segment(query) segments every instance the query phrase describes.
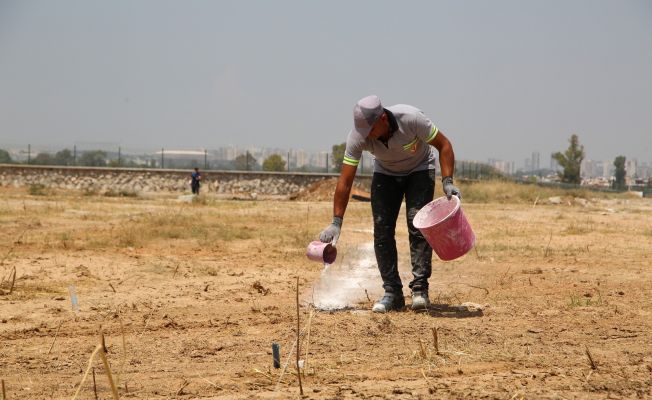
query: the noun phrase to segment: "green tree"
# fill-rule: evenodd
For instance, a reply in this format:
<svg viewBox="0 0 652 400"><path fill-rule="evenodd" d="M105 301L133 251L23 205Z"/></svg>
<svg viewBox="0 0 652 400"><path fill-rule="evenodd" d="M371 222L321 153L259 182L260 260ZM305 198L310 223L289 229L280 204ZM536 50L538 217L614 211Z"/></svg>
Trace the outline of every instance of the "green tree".
<svg viewBox="0 0 652 400"><path fill-rule="evenodd" d="M4 150L5 149L0 149L0 163L12 163L12 159L8 151Z"/></svg>
<svg viewBox="0 0 652 400"><path fill-rule="evenodd" d="M346 145L346 143L340 143L342 144L333 145L332 148L332 156L331 154L333 168L336 172L340 172L342 167L343 161Z"/></svg>
<svg viewBox="0 0 652 400"><path fill-rule="evenodd" d="M286 161L278 154L272 154L263 161L262 167L264 171L285 171L286 167Z"/></svg>
<svg viewBox="0 0 652 400"><path fill-rule="evenodd" d="M249 151L245 153L237 156L234 161L234 168L237 170L255 170L257 166L257 160L253 157Z"/></svg>
<svg viewBox="0 0 652 400"><path fill-rule="evenodd" d="M107 166L114 168L116 167L135 168L139 168L148 167L147 163L144 164L146 165L140 165L136 163L132 160L126 160L122 158L119 163L118 159L114 159L107 162Z"/></svg>
<svg viewBox="0 0 652 400"><path fill-rule="evenodd" d="M48 153L41 152L36 155L31 161L32 164L37 165L54 165L54 161L51 155Z"/></svg>
<svg viewBox="0 0 652 400"><path fill-rule="evenodd" d="M615 181L614 183L615 189L625 189L625 184L626 168L625 170L626 157L621 155L616 157L613 164L615 168Z"/></svg>
<svg viewBox="0 0 652 400"><path fill-rule="evenodd" d="M79 159L79 164L83 166L90 166L103 167L107 165L107 153L103 151L99 150L95 150L91 151L87 151L82 154Z"/></svg>
<svg viewBox="0 0 652 400"><path fill-rule="evenodd" d="M54 156L54 163L57 165L64 165L66 166L75 164L74 163L74 157L72 153L69 149L63 149L65 150L58 151Z"/></svg>
<svg viewBox="0 0 652 400"><path fill-rule="evenodd" d="M564 153L558 152L554 153L552 156L559 164L563 168L563 172L558 173L563 183L581 184L580 167L585 155L583 146L579 144L578 135L574 134L569 138L569 147Z"/></svg>

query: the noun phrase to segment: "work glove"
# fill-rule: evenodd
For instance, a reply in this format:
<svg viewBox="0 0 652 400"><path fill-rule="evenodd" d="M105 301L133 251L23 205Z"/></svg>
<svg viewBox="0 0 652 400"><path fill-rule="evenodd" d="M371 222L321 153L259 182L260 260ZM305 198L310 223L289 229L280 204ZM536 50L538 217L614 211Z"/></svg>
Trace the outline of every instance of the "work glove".
<svg viewBox="0 0 652 400"><path fill-rule="evenodd" d="M321 232L319 238L321 242L326 243L331 243L335 245L339 237L343 220L343 218L335 216L331 224L325 229Z"/></svg>
<svg viewBox="0 0 652 400"><path fill-rule="evenodd" d="M453 185L453 179L451 176L447 176L442 178L443 190L449 200L451 199L452 195L456 195L460 200L461 198L461 193L460 191L457 187Z"/></svg>

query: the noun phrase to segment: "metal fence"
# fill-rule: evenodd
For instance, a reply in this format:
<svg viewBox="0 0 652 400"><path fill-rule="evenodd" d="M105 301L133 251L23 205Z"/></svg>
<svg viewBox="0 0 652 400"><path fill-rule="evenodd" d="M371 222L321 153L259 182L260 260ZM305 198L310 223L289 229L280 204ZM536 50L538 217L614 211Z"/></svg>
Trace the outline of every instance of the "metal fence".
<svg viewBox="0 0 652 400"><path fill-rule="evenodd" d="M45 165L171 169L191 169L196 167L204 170L259 171L265 170L289 172L337 173L341 164L341 159L335 160L332 153L327 151L307 151L300 149L241 148L233 146L211 149L182 150L161 148L153 149L126 148L113 143L75 143L69 146L53 146L22 144L0 144L0 163ZM652 196L652 178L645 184L621 188L598 186L576 185L530 177L523 179L517 176L507 176L488 164L475 161L457 160L455 164L455 177L459 180L503 179L525 184L535 184L563 189L584 189L613 192L632 191L642 191L646 197ZM373 157L365 152L357 170L357 175L371 175L373 171ZM275 162L268 165L265 162L275 155Z"/></svg>
<svg viewBox="0 0 652 400"><path fill-rule="evenodd" d="M172 169L191 169L196 167L205 170L257 171L266 170L294 172L337 173L341 165L341 159L335 160L331 152L323 151L311 152L299 149L288 149L248 148L227 147L215 149L183 150L161 148L149 149L126 148L118 145L91 143L93 144L78 143L70 146L14 145L0 145L0 163L15 163L35 165L49 165ZM455 174L456 178L477 180L494 178L504 176L494 168L486 164L473 161L457 160ZM365 152L356 172L361 175L370 175L373 171L373 157ZM274 162L265 163L274 155Z"/></svg>
<svg viewBox="0 0 652 400"><path fill-rule="evenodd" d="M74 166L151 168L168 169L182 169L198 167L207 170L243 170L256 171L263 170L263 163L274 154L277 163L269 164L276 171L333 172L336 167L329 152L308 152L303 150L267 149L247 149L232 147L216 149L207 149L181 150L162 147L154 149L125 148L121 146L93 145L83 145L75 144L65 147L55 148L51 146L21 145L0 145L0 163L16 163L36 165L55 165ZM364 167L370 168L369 160L365 160ZM6 155L2 156L5 149Z"/></svg>

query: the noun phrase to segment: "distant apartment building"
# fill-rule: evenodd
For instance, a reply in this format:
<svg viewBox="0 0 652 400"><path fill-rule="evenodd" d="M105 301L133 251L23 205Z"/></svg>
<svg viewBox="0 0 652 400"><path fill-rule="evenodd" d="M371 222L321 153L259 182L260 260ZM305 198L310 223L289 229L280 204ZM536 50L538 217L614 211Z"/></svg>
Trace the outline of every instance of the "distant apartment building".
<svg viewBox="0 0 652 400"><path fill-rule="evenodd" d="M309 165L309 153L302 149L300 149L292 152L290 153L294 155L295 161L295 166L298 168L305 167L303 166Z"/></svg>
<svg viewBox="0 0 652 400"><path fill-rule="evenodd" d="M540 166L540 153L538 152L533 152L532 155L531 159L531 163L532 171L537 171L541 169Z"/></svg>
<svg viewBox="0 0 652 400"><path fill-rule="evenodd" d="M237 148L233 146L228 146L230 147L221 147L214 151L213 153L217 159L222 160L226 160L228 161L233 160L236 158Z"/></svg>
<svg viewBox="0 0 652 400"><path fill-rule="evenodd" d="M524 162L524 167L523 171L527 173L535 171L539 171L541 169L540 160L540 153L535 151L536 152L532 152L531 157L525 159Z"/></svg>
<svg viewBox="0 0 652 400"><path fill-rule="evenodd" d="M652 163L649 163L643 162L639 164L638 163L636 171L636 175L638 179L648 180L652 178Z"/></svg>
<svg viewBox="0 0 652 400"><path fill-rule="evenodd" d="M608 174L609 168L605 169L604 166L605 162L587 159L584 159L581 164L580 169L580 173L583 178L594 178L603 177L607 178L608 176L605 175L605 170Z"/></svg>
<svg viewBox="0 0 652 400"><path fill-rule="evenodd" d="M593 160L585 159L581 165L581 174L583 179L595 179L600 178L608 180L615 176L615 171L614 160L604 161ZM626 177L631 181L638 180L647 180L652 178L652 164L638 161L637 159L632 159L625 162Z"/></svg>
<svg viewBox="0 0 652 400"><path fill-rule="evenodd" d="M602 177L605 178L609 178L615 175L615 167L613 164L613 160L609 160L611 161L604 161L602 164Z"/></svg>
<svg viewBox="0 0 652 400"><path fill-rule="evenodd" d="M637 177L637 171L638 163L637 159L626 159L625 163L626 175L628 178L632 179L636 177Z"/></svg>
<svg viewBox="0 0 652 400"><path fill-rule="evenodd" d="M504 174L509 175L514 174L515 170L515 163L512 161L508 161L493 159L489 159L488 164L497 170Z"/></svg>
<svg viewBox="0 0 652 400"><path fill-rule="evenodd" d="M309 163L313 166L319 168L325 168L327 164L330 164L330 160L327 160L329 156L329 152L318 152L316 153L312 153L309 158Z"/></svg>

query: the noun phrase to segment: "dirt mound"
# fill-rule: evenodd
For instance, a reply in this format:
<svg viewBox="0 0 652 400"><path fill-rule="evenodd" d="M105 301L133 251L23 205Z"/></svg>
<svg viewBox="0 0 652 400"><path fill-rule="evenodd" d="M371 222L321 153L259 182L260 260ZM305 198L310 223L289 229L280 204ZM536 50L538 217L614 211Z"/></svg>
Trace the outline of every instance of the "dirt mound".
<svg viewBox="0 0 652 400"><path fill-rule="evenodd" d="M332 201L334 196L337 183L337 178L329 178L314 183L308 187L290 196L290 200L309 201ZM370 201L370 194L363 190L354 187L351 191L350 197L355 200L364 201Z"/></svg>

